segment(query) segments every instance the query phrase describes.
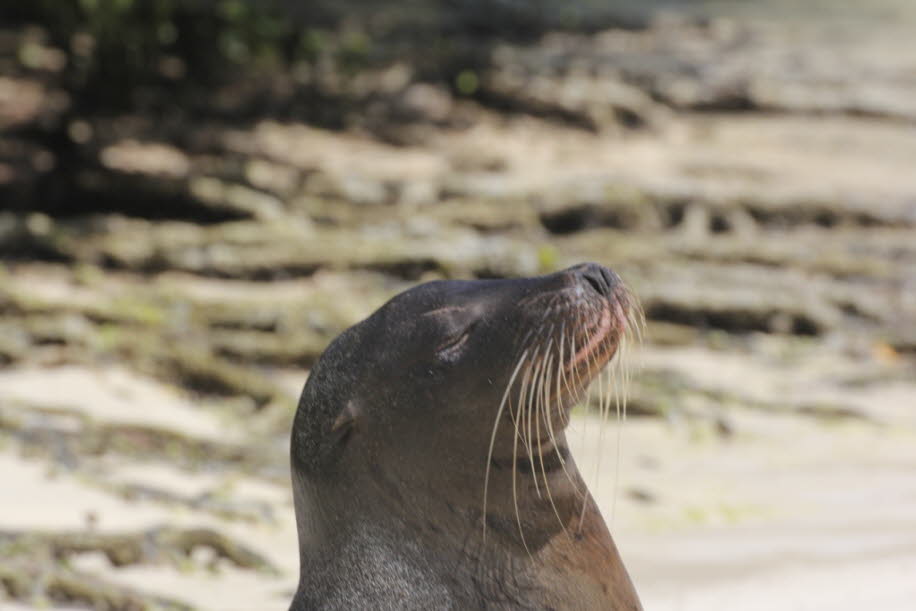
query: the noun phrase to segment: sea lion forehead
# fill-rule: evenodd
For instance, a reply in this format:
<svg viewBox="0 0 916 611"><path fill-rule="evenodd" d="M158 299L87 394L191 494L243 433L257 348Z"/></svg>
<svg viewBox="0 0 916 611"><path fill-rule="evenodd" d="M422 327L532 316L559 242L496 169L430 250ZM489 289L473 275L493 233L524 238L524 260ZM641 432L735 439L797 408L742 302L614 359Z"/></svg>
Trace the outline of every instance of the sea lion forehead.
<svg viewBox="0 0 916 611"><path fill-rule="evenodd" d="M528 278L459 280L438 280L421 284L396 296L385 305L396 309L414 309L417 315L433 315L439 313L457 312L479 305L501 301L510 304L534 290L536 282L542 277Z"/></svg>

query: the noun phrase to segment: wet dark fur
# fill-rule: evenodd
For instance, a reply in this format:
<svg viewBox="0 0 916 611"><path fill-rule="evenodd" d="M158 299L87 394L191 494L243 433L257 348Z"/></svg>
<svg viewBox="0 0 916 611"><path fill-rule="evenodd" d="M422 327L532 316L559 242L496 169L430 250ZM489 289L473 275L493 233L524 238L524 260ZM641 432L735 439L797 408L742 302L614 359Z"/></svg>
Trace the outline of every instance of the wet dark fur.
<svg viewBox="0 0 916 611"><path fill-rule="evenodd" d="M336 339L319 359L303 391L291 435L291 461L300 550L300 582L291 609L641 609L639 601L604 522L568 451L564 432L569 410L616 350L632 309L630 298L613 272L589 263L551 275L527 279L432 282L403 293ZM592 346L576 367L565 367L585 345Z"/></svg>

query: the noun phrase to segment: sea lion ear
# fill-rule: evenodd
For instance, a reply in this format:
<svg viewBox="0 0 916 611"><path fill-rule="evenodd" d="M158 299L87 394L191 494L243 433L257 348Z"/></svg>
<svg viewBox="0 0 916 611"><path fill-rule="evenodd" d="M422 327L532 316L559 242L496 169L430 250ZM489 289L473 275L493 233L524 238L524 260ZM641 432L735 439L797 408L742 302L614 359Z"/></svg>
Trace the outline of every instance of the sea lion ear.
<svg viewBox="0 0 916 611"><path fill-rule="evenodd" d="M344 442L350 435L355 427L360 414L359 408L352 400L348 400L334 421L331 427L331 434L336 443Z"/></svg>

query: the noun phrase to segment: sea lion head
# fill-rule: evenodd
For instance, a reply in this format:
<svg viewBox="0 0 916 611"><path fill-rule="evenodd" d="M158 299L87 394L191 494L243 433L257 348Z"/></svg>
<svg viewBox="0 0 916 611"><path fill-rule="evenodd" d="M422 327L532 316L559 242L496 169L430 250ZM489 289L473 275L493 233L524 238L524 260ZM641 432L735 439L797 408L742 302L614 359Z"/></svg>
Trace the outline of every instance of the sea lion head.
<svg viewBox="0 0 916 611"><path fill-rule="evenodd" d="M301 396L293 428L291 453L294 478L313 486L363 489L370 481L404 502L435 495L449 503L481 503L482 483L488 477L494 490L507 488L495 466L541 459L540 468L548 478L544 452L566 452L562 433L571 407L580 399L589 382L613 356L630 319L632 299L615 273L597 264L582 264L553 274L531 278L463 281L433 281L400 294L334 340L316 363ZM504 492L491 492L493 508L509 500Z"/></svg>

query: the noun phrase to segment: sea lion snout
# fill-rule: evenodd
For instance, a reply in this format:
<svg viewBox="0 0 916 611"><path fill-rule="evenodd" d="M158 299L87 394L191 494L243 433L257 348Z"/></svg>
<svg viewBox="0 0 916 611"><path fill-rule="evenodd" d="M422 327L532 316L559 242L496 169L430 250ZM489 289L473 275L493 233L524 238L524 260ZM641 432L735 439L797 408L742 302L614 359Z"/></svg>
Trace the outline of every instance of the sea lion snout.
<svg viewBox="0 0 916 611"><path fill-rule="evenodd" d="M589 288L605 298L609 298L613 296L618 287L622 285L621 280L617 274L611 270L603 266L596 263L588 262L570 268L565 272L574 278L572 279L585 287Z"/></svg>

